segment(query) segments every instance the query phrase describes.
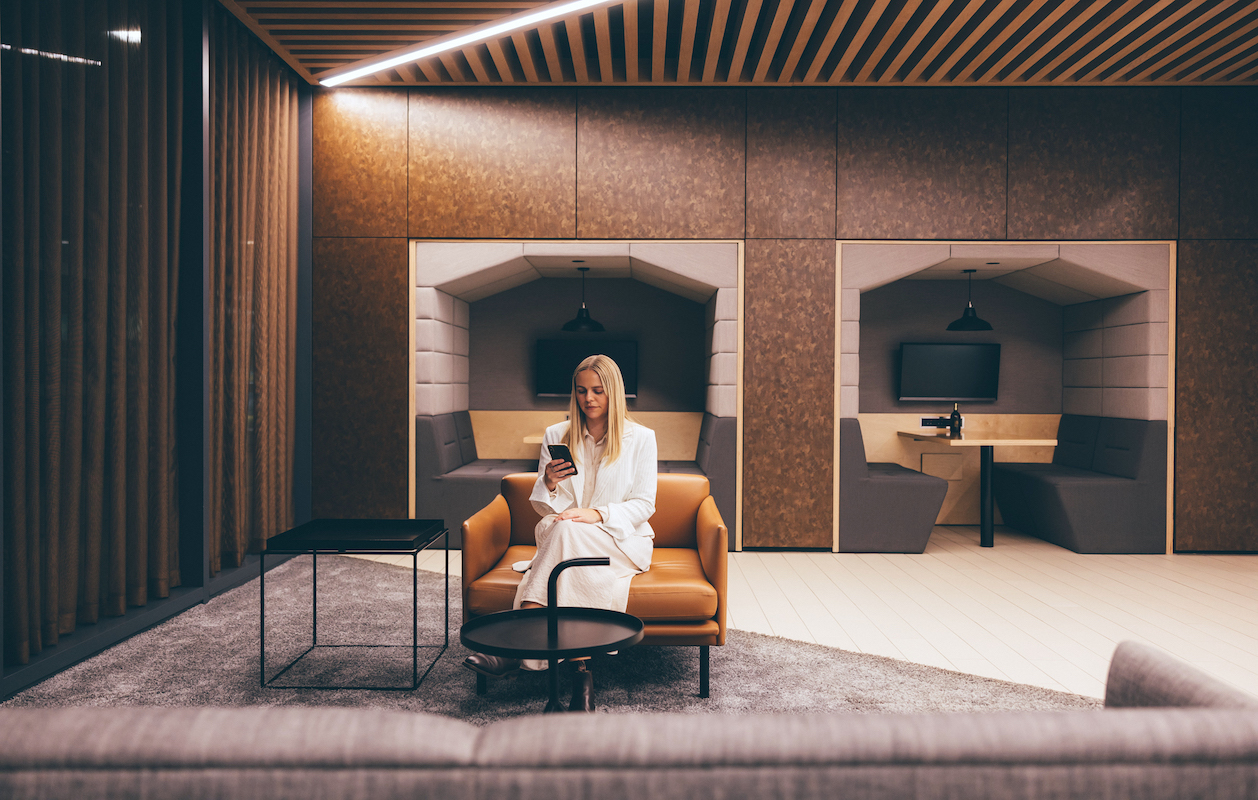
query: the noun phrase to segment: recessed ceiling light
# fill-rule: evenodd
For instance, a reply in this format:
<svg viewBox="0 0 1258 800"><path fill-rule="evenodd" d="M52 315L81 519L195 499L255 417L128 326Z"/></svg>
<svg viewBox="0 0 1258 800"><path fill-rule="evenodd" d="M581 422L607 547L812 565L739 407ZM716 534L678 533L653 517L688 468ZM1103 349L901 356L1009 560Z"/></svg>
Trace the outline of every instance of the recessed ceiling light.
<svg viewBox="0 0 1258 800"><path fill-rule="evenodd" d="M986 262L987 265L998 265L1001 263L999 262Z"/></svg>
<svg viewBox="0 0 1258 800"><path fill-rule="evenodd" d="M574 259L573 258L572 263L585 263L585 259Z"/></svg>

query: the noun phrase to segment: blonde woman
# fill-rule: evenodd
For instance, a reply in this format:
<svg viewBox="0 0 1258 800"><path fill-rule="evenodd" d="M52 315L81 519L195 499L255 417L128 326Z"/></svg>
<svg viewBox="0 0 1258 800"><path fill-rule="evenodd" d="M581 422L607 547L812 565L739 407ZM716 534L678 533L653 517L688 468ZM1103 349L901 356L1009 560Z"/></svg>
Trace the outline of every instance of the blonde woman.
<svg viewBox="0 0 1258 800"><path fill-rule="evenodd" d="M547 604L547 584L552 568L564 559L607 555L611 565L570 569L562 572L557 585L558 605L625 611L632 577L650 568L654 533L648 522L655 509L657 474L657 444L653 431L627 419L623 377L615 361L604 355L593 355L583 360L574 371L568 420L549 427L544 434L537 479L530 500L542 518L535 528L537 551L517 589L514 608L542 607ZM465 660L467 668L497 678L521 668L521 661L477 653ZM576 463L550 456L550 445L566 444ZM584 685L586 708L591 683L586 672L574 691L574 706ZM545 669L546 661L523 663L525 669Z"/></svg>

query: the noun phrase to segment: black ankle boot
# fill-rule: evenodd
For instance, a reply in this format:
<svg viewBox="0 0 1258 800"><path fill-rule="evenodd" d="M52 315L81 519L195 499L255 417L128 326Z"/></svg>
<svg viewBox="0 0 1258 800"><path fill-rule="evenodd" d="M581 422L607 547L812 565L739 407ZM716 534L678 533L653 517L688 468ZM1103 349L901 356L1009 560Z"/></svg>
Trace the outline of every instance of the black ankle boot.
<svg viewBox="0 0 1258 800"><path fill-rule="evenodd" d="M577 666L577 671L574 673L572 695L569 707L569 712L592 712L595 707L593 696L593 677L586 667L585 662L581 660Z"/></svg>

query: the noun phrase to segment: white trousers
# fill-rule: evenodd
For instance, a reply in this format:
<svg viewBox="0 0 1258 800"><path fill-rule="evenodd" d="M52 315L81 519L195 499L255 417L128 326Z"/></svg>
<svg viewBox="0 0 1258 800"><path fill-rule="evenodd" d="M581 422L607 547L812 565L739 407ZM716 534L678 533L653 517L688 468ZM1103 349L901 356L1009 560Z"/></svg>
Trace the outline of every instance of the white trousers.
<svg viewBox="0 0 1258 800"><path fill-rule="evenodd" d="M580 557L607 556L611 562L609 566L576 566L565 569L559 576L557 586L557 605L562 606L596 608L624 612L633 576L641 572L619 548L614 538L595 524L566 520L557 520L557 515L547 515L536 526L537 553L517 589L513 607L518 609L524 601L547 605L548 582L553 568L562 561ZM546 669L547 661L526 659L523 665L525 669Z"/></svg>

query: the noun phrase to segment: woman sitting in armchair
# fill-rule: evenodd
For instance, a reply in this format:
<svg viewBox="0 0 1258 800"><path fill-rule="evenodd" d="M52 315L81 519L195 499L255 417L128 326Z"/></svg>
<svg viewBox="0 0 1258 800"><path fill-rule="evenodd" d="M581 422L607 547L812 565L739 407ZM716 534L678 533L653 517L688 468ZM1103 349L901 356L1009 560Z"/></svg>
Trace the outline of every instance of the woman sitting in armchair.
<svg viewBox="0 0 1258 800"><path fill-rule="evenodd" d="M657 446L654 431L627 419L623 377L617 364L605 355L593 355L583 360L574 371L568 420L548 427L543 439L537 480L530 501L542 518L535 528L537 552L517 589L513 608L545 607L547 600L547 585L552 569L565 559L607 555L611 565L568 570L560 574L557 587L558 605L625 611L632 577L650 568L654 533L648 521L655 511L657 475ZM547 661L520 660L475 653L464 661L466 668L491 677L500 677L520 669L546 669ZM573 698L574 710L591 708L592 678L581 661ZM576 463L551 455L551 445L565 445Z"/></svg>

